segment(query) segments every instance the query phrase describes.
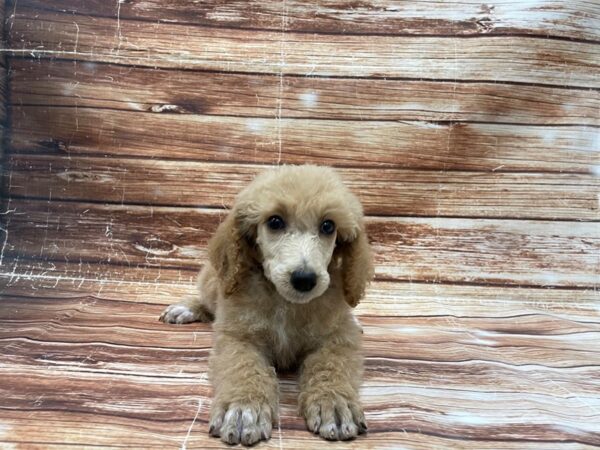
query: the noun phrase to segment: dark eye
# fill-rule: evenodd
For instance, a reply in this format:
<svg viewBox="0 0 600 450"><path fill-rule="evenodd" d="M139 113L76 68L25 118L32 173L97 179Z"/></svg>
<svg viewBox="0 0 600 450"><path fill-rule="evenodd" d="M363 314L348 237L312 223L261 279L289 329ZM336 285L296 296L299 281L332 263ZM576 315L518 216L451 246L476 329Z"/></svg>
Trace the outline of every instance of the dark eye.
<svg viewBox="0 0 600 450"><path fill-rule="evenodd" d="M272 230L280 230L284 228L285 228L285 223L283 219L279 216L275 215L270 217L269 218L266 223L268 227Z"/></svg>
<svg viewBox="0 0 600 450"><path fill-rule="evenodd" d="M321 223L320 228L321 233L328 235L331 235L335 230L335 223L330 220L326 220Z"/></svg>

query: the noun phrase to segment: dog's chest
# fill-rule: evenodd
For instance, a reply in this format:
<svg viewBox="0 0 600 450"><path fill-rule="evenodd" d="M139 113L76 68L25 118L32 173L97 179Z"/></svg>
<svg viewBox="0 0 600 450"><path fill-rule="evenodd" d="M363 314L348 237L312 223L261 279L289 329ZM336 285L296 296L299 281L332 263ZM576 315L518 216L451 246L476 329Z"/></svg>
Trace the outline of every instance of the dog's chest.
<svg viewBox="0 0 600 450"><path fill-rule="evenodd" d="M296 334L295 330L291 329L288 315L283 308L279 308L274 313L270 328L270 334L279 353L291 347L290 345L294 340L292 334Z"/></svg>
<svg viewBox="0 0 600 450"><path fill-rule="evenodd" d="M288 308L282 307L274 309L269 325L269 341L267 344L270 348L275 363L282 367L288 367L297 363L300 356L309 348L313 345L315 331L311 323L307 321L305 317L300 317Z"/></svg>
<svg viewBox="0 0 600 450"><path fill-rule="evenodd" d="M284 308L276 308L273 314L272 319L269 324L269 337L272 345L272 349L275 359L282 359L289 360L296 352L296 348L298 344L298 339L296 326L291 319L288 311Z"/></svg>

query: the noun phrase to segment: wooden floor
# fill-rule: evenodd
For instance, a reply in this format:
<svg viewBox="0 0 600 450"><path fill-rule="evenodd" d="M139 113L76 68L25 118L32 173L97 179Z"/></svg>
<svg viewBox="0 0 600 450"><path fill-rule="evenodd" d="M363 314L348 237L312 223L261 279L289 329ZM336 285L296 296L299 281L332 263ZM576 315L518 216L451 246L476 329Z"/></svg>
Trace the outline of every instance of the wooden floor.
<svg viewBox="0 0 600 450"><path fill-rule="evenodd" d="M163 307L192 291L195 274L205 259L206 244L236 192L266 166L308 162L336 166L365 206L370 237L376 256L376 279L356 313L364 328L366 371L362 392L370 433L350 443L327 444L307 432L296 410L297 383L293 374L281 375L282 413L272 439L258 448L573 449L600 446L600 3L594 0L556 1L321 1L13 0L3 5L5 43L0 60L4 152L0 247L0 444L1 448L222 448L220 441L208 437L207 420L212 398L206 370L212 335L210 325L167 326L156 320Z"/></svg>

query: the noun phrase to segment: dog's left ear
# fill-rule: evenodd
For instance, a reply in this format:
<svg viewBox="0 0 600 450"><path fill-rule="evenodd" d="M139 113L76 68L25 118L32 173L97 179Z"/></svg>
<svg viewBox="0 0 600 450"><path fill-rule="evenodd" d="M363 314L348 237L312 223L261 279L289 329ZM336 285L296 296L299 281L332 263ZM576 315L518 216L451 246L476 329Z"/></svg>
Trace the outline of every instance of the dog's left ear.
<svg viewBox="0 0 600 450"><path fill-rule="evenodd" d="M340 242L340 248L342 261L341 265L343 284L343 289L346 302L352 307L356 307L361 299L364 295L367 284L371 281L374 272L372 252L364 228L364 224L361 224L358 233L352 241Z"/></svg>
<svg viewBox="0 0 600 450"><path fill-rule="evenodd" d="M208 243L208 254L211 263L216 270L223 283L225 294L229 295L236 291L239 287L252 261L251 251L247 237L244 232L240 230L238 212L234 210L229 213L225 220L219 226L215 234Z"/></svg>

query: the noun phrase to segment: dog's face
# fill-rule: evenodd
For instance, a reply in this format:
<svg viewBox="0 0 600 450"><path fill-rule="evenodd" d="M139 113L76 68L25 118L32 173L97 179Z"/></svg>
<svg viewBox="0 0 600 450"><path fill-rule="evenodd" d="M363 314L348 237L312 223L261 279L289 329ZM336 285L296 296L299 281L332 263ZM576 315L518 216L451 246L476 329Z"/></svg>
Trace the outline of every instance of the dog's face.
<svg viewBox="0 0 600 450"><path fill-rule="evenodd" d="M209 254L212 264L219 274L226 294L231 294L243 287L245 276L259 265L267 279L285 300L295 303L306 303L323 294L331 284L330 270L340 270L345 300L352 306L356 306L373 272L370 248L364 232L362 208L358 200L343 184L335 172L330 168L311 166L286 166L264 172L239 194L233 208L209 244Z"/></svg>
<svg viewBox="0 0 600 450"><path fill-rule="evenodd" d="M306 303L324 293L329 286L330 280L328 269L335 248L337 231L335 222L325 214L321 216L312 213L309 217L298 217L293 212L273 211L257 228L257 237L256 241L262 256L262 265L266 278L271 281L280 295L287 300L294 303Z"/></svg>

